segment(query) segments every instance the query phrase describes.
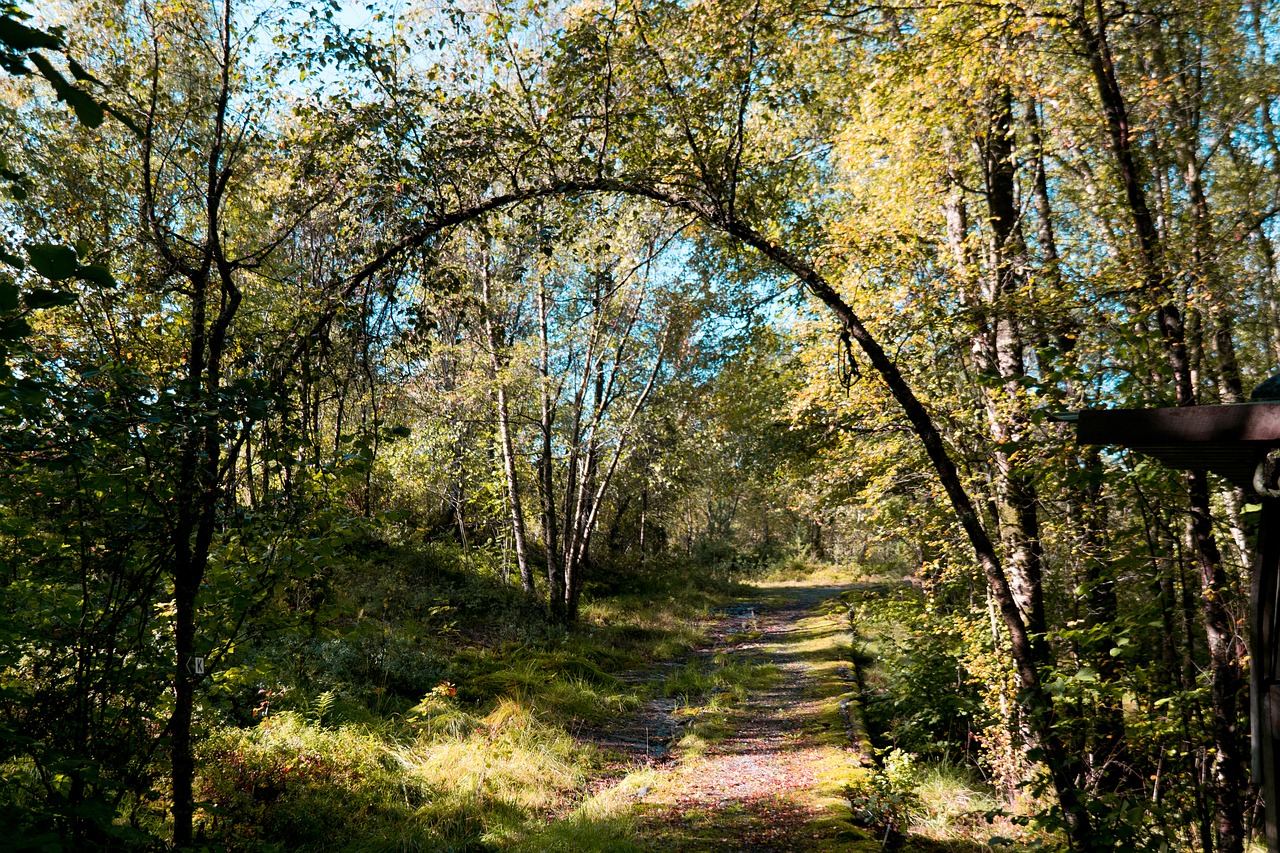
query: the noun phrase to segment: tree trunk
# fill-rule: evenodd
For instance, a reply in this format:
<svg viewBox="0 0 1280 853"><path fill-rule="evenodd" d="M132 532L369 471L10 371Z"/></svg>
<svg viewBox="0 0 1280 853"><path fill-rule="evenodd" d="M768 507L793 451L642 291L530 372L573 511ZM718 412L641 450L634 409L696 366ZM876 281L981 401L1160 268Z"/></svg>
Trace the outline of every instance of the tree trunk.
<svg viewBox="0 0 1280 853"><path fill-rule="evenodd" d="M995 374L992 385L983 388L994 449L997 509L1008 557L1006 563L1013 590L1033 642L1045 643L1046 622L1043 593L1042 547L1035 488L1007 448L1021 442L1028 420L1019 399L1026 370L1020 318L1014 307L1024 280L1025 245L1021 232L1016 198L1012 96L1005 86L988 97L988 126L980 141L990 227L993 267L987 278L990 284L982 308L986 316L982 326L990 338L988 346ZM1048 656L1045 649L1038 656Z"/></svg>
<svg viewBox="0 0 1280 853"><path fill-rule="evenodd" d="M500 436L514 544L523 591L530 596L536 593L533 569L528 553L527 534L523 503L518 476L511 432L509 410L505 385L499 383L496 393Z"/></svg>
<svg viewBox="0 0 1280 853"><path fill-rule="evenodd" d="M1219 552L1213 532L1207 475L1203 470L1186 473L1193 546L1200 577L1210 658L1212 711L1215 746L1215 803L1217 840L1219 853L1242 853L1244 845L1244 774L1242 742L1237 710L1244 684L1233 640L1233 624L1226 606L1226 585ZM1107 39L1106 16L1100 0L1093 0L1092 8L1085 7L1087 0L1078 0L1075 23L1093 72L1130 218L1138 239L1138 255L1146 294L1156 302L1156 312L1174 382L1177 406L1196 406L1196 397L1181 313L1175 305L1164 264L1162 247L1148 203L1132 141L1128 114Z"/></svg>
<svg viewBox="0 0 1280 853"><path fill-rule="evenodd" d="M539 491L542 507L542 523L548 585L548 612L553 621L564 621L564 571L560 552L558 531L559 527L554 484L553 435L555 413L550 374L549 315L548 296L544 282L540 282L538 291L540 408L541 455L538 461L539 479Z"/></svg>
<svg viewBox="0 0 1280 853"><path fill-rule="evenodd" d="M649 490L647 482L641 487L641 500L639 524L638 542L640 565L644 566L646 562L646 554L647 546L646 542L649 507Z"/></svg>
<svg viewBox="0 0 1280 853"><path fill-rule="evenodd" d="M495 387L496 411L513 540L523 591L530 596L535 594L534 574L528 552L526 523L513 443L506 382L501 373L506 364L506 343L494 316L496 308L492 289L488 253L486 245L484 268L482 272L482 296L485 308L485 323Z"/></svg>

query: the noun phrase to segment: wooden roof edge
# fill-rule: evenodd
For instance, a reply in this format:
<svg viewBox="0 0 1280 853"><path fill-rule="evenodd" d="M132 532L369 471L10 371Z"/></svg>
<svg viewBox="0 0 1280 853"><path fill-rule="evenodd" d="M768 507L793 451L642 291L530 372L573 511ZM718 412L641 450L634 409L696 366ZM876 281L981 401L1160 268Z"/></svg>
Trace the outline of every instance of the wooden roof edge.
<svg viewBox="0 0 1280 853"><path fill-rule="evenodd" d="M1077 412L1077 440L1079 444L1120 445L1137 448L1155 445L1247 444L1254 447L1267 444L1280 445L1280 402L1249 403L1183 407L1166 407L1150 409L1084 409Z"/></svg>

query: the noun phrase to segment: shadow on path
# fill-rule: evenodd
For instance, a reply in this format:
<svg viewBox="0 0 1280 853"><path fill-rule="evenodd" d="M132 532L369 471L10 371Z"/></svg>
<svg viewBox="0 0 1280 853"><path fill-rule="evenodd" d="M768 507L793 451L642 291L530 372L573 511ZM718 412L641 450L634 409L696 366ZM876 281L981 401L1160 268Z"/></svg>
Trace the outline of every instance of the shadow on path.
<svg viewBox="0 0 1280 853"><path fill-rule="evenodd" d="M848 616L839 596L849 589L878 588L889 584L813 585L802 583L760 584L753 599L721 609L709 631L711 642L684 658L646 672L623 675L626 680L664 685L667 693L650 701L644 710L607 729L578 733L615 756L611 772L596 780L581 806L518 849L626 852L749 853L800 851L807 853L881 853L881 843L854 827L842 786L871 760L841 708L853 686ZM938 841L910 835L897 853L975 853L992 849L974 841ZM672 684L701 686L683 693Z"/></svg>
<svg viewBox="0 0 1280 853"><path fill-rule="evenodd" d="M706 666L757 674L730 711L716 711L714 697L700 697L708 706L687 712L689 723L677 733L672 752L681 759L652 791L636 803L648 849L678 851L807 851L847 849L838 822L824 821L828 805L816 791L831 763L845 762L848 747L832 709L835 698L847 690L847 629L839 617L824 616L846 586L789 584L761 586L759 600L729 607L713 634L715 643L698 653ZM720 713L722 735L694 748L687 734Z"/></svg>

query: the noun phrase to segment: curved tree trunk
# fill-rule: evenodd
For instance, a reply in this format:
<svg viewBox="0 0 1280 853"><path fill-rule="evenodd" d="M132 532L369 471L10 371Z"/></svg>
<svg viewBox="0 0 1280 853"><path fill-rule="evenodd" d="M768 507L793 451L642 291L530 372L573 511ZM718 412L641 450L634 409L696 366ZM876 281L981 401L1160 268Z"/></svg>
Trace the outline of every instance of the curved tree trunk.
<svg viewBox="0 0 1280 853"><path fill-rule="evenodd" d="M1074 845L1081 850L1093 849L1093 825L1072 777L1070 755L1053 727L1054 707L1040 680L1040 668L1048 664L1043 649L1032 641L995 547L968 494L938 428L894 362L833 287L811 264L764 236L735 215L725 213L722 209L642 181L597 177L588 179L555 181L508 192L440 216L401 239L349 278L344 292L349 293L405 251L422 246L440 232L506 207L542 198L589 193L614 193L648 200L691 213L712 227L759 251L765 257L795 275L833 314L859 345L903 411L922 444L984 574L1009 637L1015 667L1024 690L1032 727L1049 772ZM546 386L549 371L546 335L546 293L539 292L539 313L543 336L540 372L544 387L542 399L543 456L540 462L540 488L549 543L555 531L556 516L551 478L551 404ZM564 589L555 548L548 547L548 570L552 613L564 618Z"/></svg>

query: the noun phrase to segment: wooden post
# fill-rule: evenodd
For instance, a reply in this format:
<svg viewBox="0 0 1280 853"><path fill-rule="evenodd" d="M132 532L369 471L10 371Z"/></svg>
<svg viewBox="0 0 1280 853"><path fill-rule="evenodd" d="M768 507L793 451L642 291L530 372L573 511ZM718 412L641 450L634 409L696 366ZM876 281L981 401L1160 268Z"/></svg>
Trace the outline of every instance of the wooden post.
<svg viewBox="0 0 1280 853"><path fill-rule="evenodd" d="M1124 445L1176 469L1210 470L1258 497L1262 505L1251 584L1250 655L1250 714L1252 750L1252 783L1262 791L1266 809L1267 853L1280 853L1280 648L1280 509L1280 461L1275 458L1280 449L1280 400L1266 399L1244 404L1123 410L1086 410L1058 419L1077 422L1077 439L1081 444Z"/></svg>
<svg viewBox="0 0 1280 853"><path fill-rule="evenodd" d="M1250 670L1253 780L1262 790L1265 804L1267 853L1280 853L1280 755L1276 752L1280 741L1280 654L1277 649L1278 631L1277 617L1280 611L1280 498L1263 497L1251 591Z"/></svg>

